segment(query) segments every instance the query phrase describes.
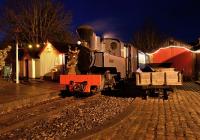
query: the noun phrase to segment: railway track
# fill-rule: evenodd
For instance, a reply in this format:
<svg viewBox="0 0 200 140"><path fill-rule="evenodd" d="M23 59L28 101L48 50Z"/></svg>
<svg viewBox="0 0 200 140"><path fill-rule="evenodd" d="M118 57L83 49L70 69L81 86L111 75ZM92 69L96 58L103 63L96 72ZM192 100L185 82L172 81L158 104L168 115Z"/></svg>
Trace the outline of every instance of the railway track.
<svg viewBox="0 0 200 140"><path fill-rule="evenodd" d="M119 96L125 94L120 92L115 93L118 96L112 96L113 93L108 95L100 94L99 93L89 97L82 98L70 97L62 98L58 98L41 103L35 105L30 107L26 107L8 112L10 113L0 115L0 139L46 139L53 138L64 139L69 138L74 136L79 138L87 136L86 132L93 133L95 129L96 133L103 125L103 128L114 124L131 112L126 109L133 103L135 95L129 97L131 91L128 87L124 92L126 92L127 97L123 97ZM122 116L117 117L120 113ZM83 136L78 137L79 134ZM116 117L119 119L114 119Z"/></svg>
<svg viewBox="0 0 200 140"><path fill-rule="evenodd" d="M40 103L38 104L28 108L22 108L18 110L15 110L7 114L1 115L0 118L0 135L7 132L23 127L29 125L33 125L33 122L36 122L40 120L44 120L46 119L53 118L59 115L59 111L60 112L66 107L72 106L75 104L83 104L88 101L96 99L101 94L96 94L92 96L85 98L78 98L72 97L60 98L52 100L46 101L48 102Z"/></svg>

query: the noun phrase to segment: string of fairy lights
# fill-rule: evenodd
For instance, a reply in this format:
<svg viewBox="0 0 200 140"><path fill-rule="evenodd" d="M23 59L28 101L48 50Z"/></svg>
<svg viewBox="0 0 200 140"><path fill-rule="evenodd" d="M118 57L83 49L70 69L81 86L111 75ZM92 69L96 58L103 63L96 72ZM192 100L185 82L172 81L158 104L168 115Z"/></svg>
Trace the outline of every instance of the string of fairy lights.
<svg viewBox="0 0 200 140"><path fill-rule="evenodd" d="M37 48L38 49L47 45L48 43L49 42L46 42L42 43L19 43L19 49L28 49L26 48L31 49Z"/></svg>

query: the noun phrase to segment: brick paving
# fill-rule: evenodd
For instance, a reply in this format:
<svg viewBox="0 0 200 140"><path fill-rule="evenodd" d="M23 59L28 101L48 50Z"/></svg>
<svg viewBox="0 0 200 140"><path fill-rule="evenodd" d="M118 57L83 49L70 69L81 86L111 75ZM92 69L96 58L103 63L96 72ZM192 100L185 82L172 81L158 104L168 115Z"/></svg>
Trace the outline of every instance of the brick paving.
<svg viewBox="0 0 200 140"><path fill-rule="evenodd" d="M132 113L122 120L116 124L97 133L89 136L83 139L92 140L92 139L99 140L106 140L110 139L117 140L141 140L139 139L146 140L175 140L173 139L182 140L200 140L200 85L193 83L184 83L184 86L179 87L172 93L170 95L168 100L165 100L157 98L149 98L146 100L142 100L141 98L137 98L134 102L134 107Z"/></svg>

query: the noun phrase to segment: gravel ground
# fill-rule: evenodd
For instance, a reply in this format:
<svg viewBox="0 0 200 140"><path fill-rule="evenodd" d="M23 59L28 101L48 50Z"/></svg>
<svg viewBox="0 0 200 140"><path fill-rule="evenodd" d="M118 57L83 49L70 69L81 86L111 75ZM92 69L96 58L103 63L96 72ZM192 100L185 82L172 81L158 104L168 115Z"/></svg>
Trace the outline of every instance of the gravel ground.
<svg viewBox="0 0 200 140"><path fill-rule="evenodd" d="M133 102L134 98L128 98L116 97L100 95L94 98L86 100L83 102L79 102L76 104L67 105L63 107L63 109L58 112L48 116L32 122L28 124L27 123L25 127L18 128L14 130L1 134L0 135L0 139L45 139L58 138L58 139L62 138L67 138L74 135L92 130L101 126L107 121L111 120L115 117L121 113Z"/></svg>

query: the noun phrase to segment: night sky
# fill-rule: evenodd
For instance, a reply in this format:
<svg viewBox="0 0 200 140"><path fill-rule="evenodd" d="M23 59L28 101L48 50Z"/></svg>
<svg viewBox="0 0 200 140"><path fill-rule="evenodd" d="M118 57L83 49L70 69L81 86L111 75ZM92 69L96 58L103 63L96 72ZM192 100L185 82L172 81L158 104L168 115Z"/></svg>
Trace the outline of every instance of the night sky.
<svg viewBox="0 0 200 140"><path fill-rule="evenodd" d="M72 30L75 30L78 25L84 24L88 24L93 26L95 31L98 35L108 34L115 37L119 38L124 41L130 41L133 35L133 32L139 29L144 23L149 21L158 27L160 31L164 32L168 35L184 41L189 42L196 40L200 35L200 0L117 0L65 0L68 2L65 2L67 8L72 12L73 16L72 26Z"/></svg>
<svg viewBox="0 0 200 140"><path fill-rule="evenodd" d="M186 42L190 42L196 40L200 37L200 0L63 0L65 3L66 10L70 10L73 16L72 22L71 29L74 33L78 26L83 24L87 24L92 25L97 35L103 36L105 35L118 38L124 41L130 41L133 35L133 32L136 31L143 26L145 22L150 22L154 24L161 31L172 37ZM2 0L0 0L0 5L1 3Z"/></svg>

